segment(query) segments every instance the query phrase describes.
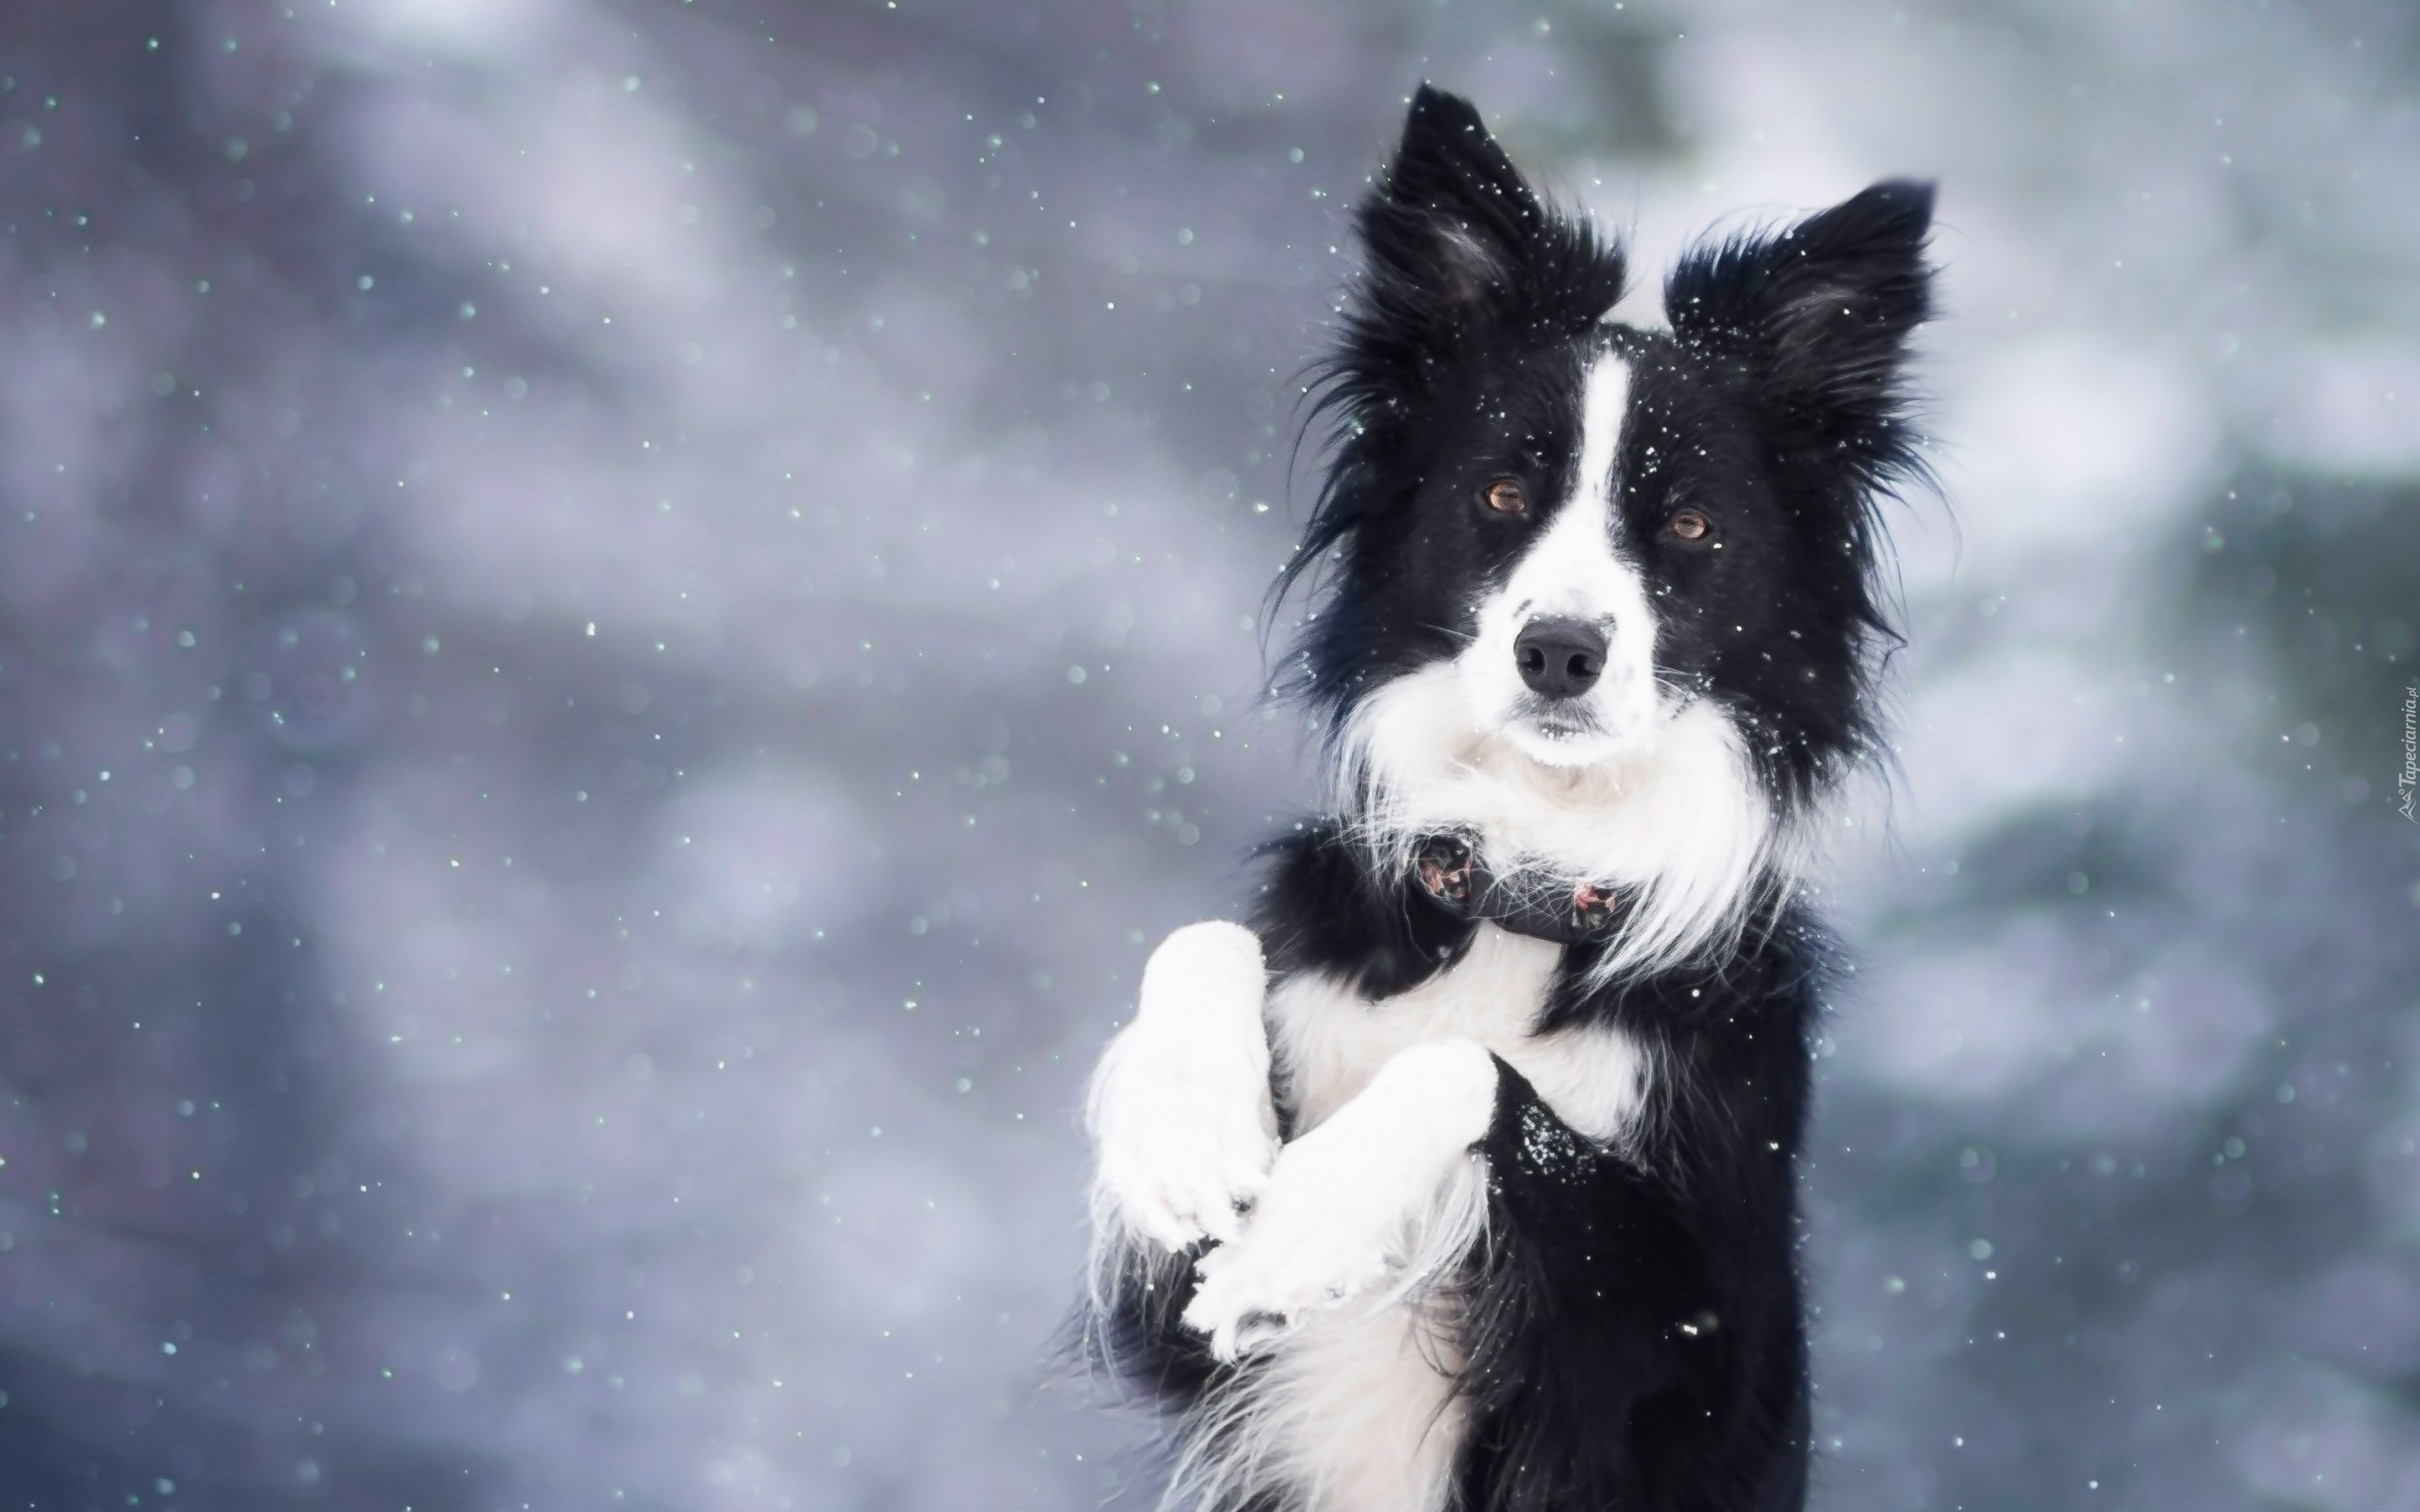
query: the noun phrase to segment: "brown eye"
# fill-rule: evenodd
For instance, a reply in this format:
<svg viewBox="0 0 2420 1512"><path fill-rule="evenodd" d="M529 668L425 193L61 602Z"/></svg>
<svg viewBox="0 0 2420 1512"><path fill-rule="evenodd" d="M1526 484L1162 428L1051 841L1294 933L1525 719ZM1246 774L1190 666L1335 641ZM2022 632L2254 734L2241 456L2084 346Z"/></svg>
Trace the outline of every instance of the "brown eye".
<svg viewBox="0 0 2420 1512"><path fill-rule="evenodd" d="M1672 517L1668 523L1668 528L1674 536L1686 541L1698 541L1710 533L1711 526L1705 516L1695 510L1683 510Z"/></svg>
<svg viewBox="0 0 2420 1512"><path fill-rule="evenodd" d="M1506 477L1490 484L1484 492L1484 501L1490 509L1499 514L1519 515L1526 513L1528 506L1526 493L1519 482Z"/></svg>

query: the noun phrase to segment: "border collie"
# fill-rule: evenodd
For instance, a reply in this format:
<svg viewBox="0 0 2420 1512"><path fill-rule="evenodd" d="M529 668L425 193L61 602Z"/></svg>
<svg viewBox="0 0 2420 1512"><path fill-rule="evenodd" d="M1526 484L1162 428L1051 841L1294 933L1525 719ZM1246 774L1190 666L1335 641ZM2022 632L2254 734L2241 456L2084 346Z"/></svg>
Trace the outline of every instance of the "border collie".
<svg viewBox="0 0 2420 1512"><path fill-rule="evenodd" d="M1329 754L1326 811L1274 842L1252 923L1202 922L1173 933L1147 962L1135 1018L1109 1045L1089 1089L1096 1247L1088 1335L1097 1359L1169 1413L1177 1443L1167 1505L1233 1512L1514 1512L1800 1508L1807 1483L1810 1427L1794 1193L1824 951L1802 883L1822 803L1874 748L1873 682L1892 635L1881 608L1878 499L1921 477L1903 370L1910 333L1929 314L1929 185L1886 181L1791 226L1698 244L1665 284L1666 330L1609 322L1625 280L1621 247L1540 199L1463 99L1421 88L1394 158L1357 210L1366 267L1345 307L1318 411L1337 423L1330 471L1288 578L1318 562L1327 581L1295 663Z"/></svg>

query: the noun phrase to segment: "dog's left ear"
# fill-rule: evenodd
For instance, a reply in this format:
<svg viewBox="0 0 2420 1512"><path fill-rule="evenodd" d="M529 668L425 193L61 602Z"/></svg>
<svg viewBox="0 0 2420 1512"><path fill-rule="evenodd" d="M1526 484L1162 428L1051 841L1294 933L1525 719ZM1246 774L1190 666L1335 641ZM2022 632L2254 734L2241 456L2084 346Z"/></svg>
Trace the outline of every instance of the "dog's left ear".
<svg viewBox="0 0 2420 1512"><path fill-rule="evenodd" d="M1902 369L1909 337L1931 313L1931 276L1923 256L1932 216L1933 190L1929 183L1897 180L1880 183L1776 235L1738 237L1699 246L1683 257L1666 285L1666 306L1673 330L1683 340L1747 361L1769 398L1770 418L1792 440L1831 452L1843 447L1870 468L1904 448Z"/></svg>

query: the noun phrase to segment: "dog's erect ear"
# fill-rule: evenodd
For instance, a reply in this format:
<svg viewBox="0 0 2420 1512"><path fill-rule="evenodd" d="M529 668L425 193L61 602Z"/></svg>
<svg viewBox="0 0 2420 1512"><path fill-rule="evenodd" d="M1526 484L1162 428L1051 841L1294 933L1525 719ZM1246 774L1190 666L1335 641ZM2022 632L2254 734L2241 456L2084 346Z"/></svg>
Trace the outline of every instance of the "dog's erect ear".
<svg viewBox="0 0 2420 1512"><path fill-rule="evenodd" d="M1467 100L1423 85L1411 101L1401 145L1358 208L1357 224L1369 262L1351 312L1347 364L1365 368L1410 365L1390 376L1405 378L1489 328L1511 335L1545 337L1585 328L1610 308L1621 293L1622 261L1619 249L1600 242L1590 225L1555 216L1525 180Z"/></svg>
<svg viewBox="0 0 2420 1512"><path fill-rule="evenodd" d="M1470 305L1511 285L1527 244L1538 237L1544 208L1467 100L1423 85L1411 102L1401 144L1363 209L1363 231L1376 272L1451 306Z"/></svg>
<svg viewBox="0 0 2420 1512"><path fill-rule="evenodd" d="M1680 338L1748 361L1772 402L1773 418L1797 440L1829 450L1843 446L1869 461L1886 458L1904 447L1902 365L1910 334L1931 312L1930 275L1923 256L1934 201L1931 184L1904 180L1882 182L1774 236L1742 236L1699 245L1683 258L1666 285L1667 313Z"/></svg>

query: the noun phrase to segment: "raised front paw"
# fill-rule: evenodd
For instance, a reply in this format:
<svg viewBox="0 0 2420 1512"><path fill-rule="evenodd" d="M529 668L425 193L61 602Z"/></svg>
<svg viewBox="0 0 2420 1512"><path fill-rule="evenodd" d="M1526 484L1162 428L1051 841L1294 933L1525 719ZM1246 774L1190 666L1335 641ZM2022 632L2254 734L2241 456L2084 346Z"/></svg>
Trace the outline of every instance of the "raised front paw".
<svg viewBox="0 0 2420 1512"><path fill-rule="evenodd" d="M1209 1336L1213 1355L1225 1362L1277 1336L1311 1311L1342 1304L1384 1279L1401 1244L1396 1224L1367 1211L1356 1211L1351 1187L1326 1177L1305 1178L1289 1174L1271 1180L1241 1238L1210 1250L1196 1264L1199 1284L1182 1319L1191 1329Z"/></svg>
<svg viewBox="0 0 2420 1512"><path fill-rule="evenodd" d="M1239 1211L1262 1192L1277 1151L1276 1120L1269 1088L1270 1057L1261 1011L1266 978L1257 937L1238 924L1214 921L1179 929L1155 951L1145 968L1136 1020L1114 1040L1094 1076L1087 1119L1095 1142L1095 1221L1115 1222L1176 1252L1203 1238L1231 1242L1240 1231Z"/></svg>
<svg viewBox="0 0 2420 1512"><path fill-rule="evenodd" d="M1214 1355L1229 1361L1316 1309L1340 1304L1384 1282L1411 1286L1458 1260L1484 1225L1484 1174L1471 1147L1485 1135L1495 1104L1496 1072L1492 1057L1475 1042L1456 1041L1416 1046L1396 1056L1364 1091L1320 1126L1284 1148L1240 1238L1208 1253L1196 1265L1201 1283L1183 1318L1187 1326L1209 1335Z"/></svg>

